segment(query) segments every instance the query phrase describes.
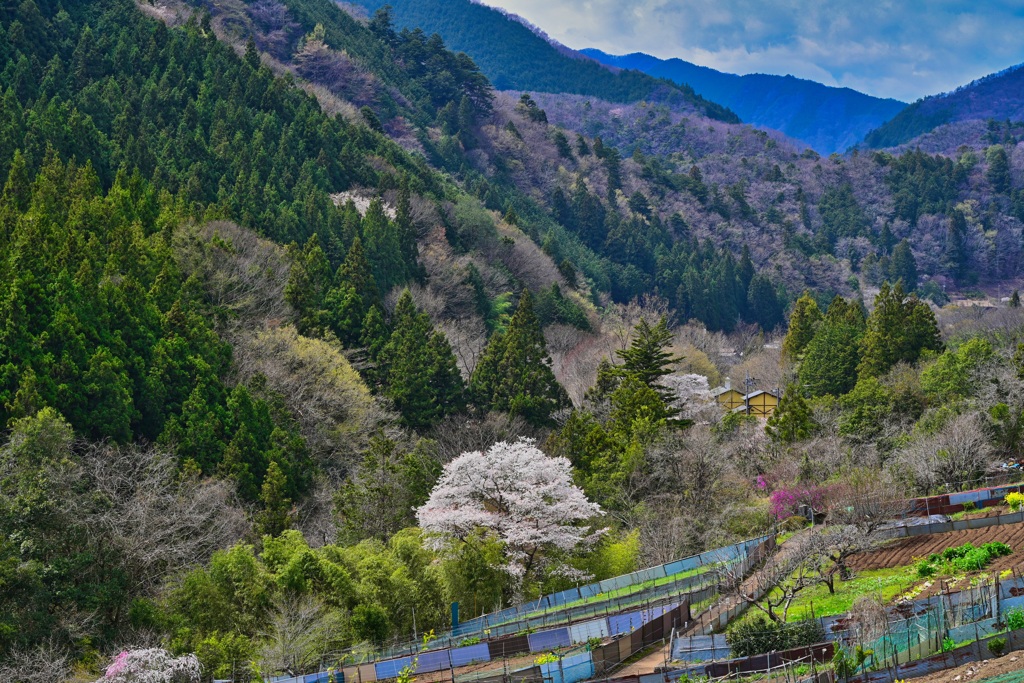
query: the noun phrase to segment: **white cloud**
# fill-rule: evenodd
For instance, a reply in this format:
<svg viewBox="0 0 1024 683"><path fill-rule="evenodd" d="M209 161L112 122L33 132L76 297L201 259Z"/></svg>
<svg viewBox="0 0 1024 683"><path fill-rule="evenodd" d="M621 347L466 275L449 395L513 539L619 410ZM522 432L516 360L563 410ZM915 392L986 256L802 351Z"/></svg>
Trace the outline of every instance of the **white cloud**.
<svg viewBox="0 0 1024 683"><path fill-rule="evenodd" d="M1024 7L1016 0L770 0L521 0L485 0L523 16L572 48L594 47L616 54L639 51L665 58L676 57L733 73L764 73L789 74L908 101L952 89L971 80L1024 61Z"/></svg>

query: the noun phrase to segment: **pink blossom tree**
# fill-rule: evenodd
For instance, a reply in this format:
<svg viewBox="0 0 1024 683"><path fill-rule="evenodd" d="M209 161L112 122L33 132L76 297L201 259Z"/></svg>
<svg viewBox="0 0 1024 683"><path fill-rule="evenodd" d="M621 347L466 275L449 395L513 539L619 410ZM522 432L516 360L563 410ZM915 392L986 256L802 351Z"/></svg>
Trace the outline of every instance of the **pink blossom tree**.
<svg viewBox="0 0 1024 683"><path fill-rule="evenodd" d="M604 514L599 505L588 500L582 490L572 483L571 466L567 458L546 456L530 439L521 439L514 443L498 442L484 452L465 452L448 464L428 500L416 513L420 526L430 534L436 547L446 548L454 541L467 541L482 530L498 539L504 546L506 562L504 569L520 583L549 564L563 575L575 577L571 569L557 564L554 556L592 545L600 535L586 522Z"/></svg>
<svg viewBox="0 0 1024 683"><path fill-rule="evenodd" d="M97 683L199 683L201 674L199 660L193 655L175 657L163 649L154 648L120 652Z"/></svg>
<svg viewBox="0 0 1024 683"><path fill-rule="evenodd" d="M798 484L777 489L771 493L770 498L771 512L777 519L781 520L798 513L799 509L802 505L807 505L814 511L819 513L823 511L831 491L830 486L802 485Z"/></svg>

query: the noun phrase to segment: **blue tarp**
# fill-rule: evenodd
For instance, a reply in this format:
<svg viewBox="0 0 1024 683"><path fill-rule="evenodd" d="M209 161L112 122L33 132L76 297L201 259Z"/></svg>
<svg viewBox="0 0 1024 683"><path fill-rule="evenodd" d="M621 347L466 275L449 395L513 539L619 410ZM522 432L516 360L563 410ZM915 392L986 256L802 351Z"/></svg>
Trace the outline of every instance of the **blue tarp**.
<svg viewBox="0 0 1024 683"><path fill-rule="evenodd" d="M609 629L612 636L625 634L642 627L643 623L642 612L635 612L626 614L608 617L609 625Z"/></svg>
<svg viewBox="0 0 1024 683"><path fill-rule="evenodd" d="M478 662L486 662L490 661L489 649L486 643L452 649L450 652L450 657L453 667L459 667Z"/></svg>
<svg viewBox="0 0 1024 683"><path fill-rule="evenodd" d="M428 651L420 654L417 661L416 671L419 673L424 673L443 670L451 668L451 663L449 655L449 650L441 650L437 651Z"/></svg>
<svg viewBox="0 0 1024 683"><path fill-rule="evenodd" d="M580 654L565 657L558 662L553 662L540 665L541 673L545 681L549 680L553 683L575 683L593 677L595 672L591 653L585 652Z"/></svg>
<svg viewBox="0 0 1024 683"><path fill-rule="evenodd" d="M574 625L569 628L570 639L573 644L578 644L587 642L591 638L604 638L609 635L609 631L606 619L601 619Z"/></svg>
<svg viewBox="0 0 1024 683"><path fill-rule="evenodd" d="M544 652L553 650L562 647L568 647L571 643L568 628L560 628L536 633L528 635L528 640L531 652Z"/></svg>
<svg viewBox="0 0 1024 683"><path fill-rule="evenodd" d="M379 680L397 677L400 672L406 667L411 665L412 657L403 657L403 658L388 660L375 663L374 667L376 675L376 679Z"/></svg>

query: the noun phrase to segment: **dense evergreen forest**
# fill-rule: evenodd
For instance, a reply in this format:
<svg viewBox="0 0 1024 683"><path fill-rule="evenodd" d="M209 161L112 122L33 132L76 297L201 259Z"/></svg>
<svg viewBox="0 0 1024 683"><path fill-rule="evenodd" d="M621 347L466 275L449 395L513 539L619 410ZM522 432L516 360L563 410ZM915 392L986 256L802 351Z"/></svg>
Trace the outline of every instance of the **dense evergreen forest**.
<svg viewBox="0 0 1024 683"><path fill-rule="evenodd" d="M1022 199L1018 152L1003 140L951 157L918 152L821 159L758 131L649 104L628 106L640 119L601 120L602 103L495 93L474 62L423 31L398 30L385 12L361 22L326 0L169 3L25 1L0 5L0 416L6 430L0 450L0 679L93 681L119 652L147 645L198 658L204 680L315 671L327 652L373 648L448 625L450 602L459 601L467 618L512 602L753 536L775 522L766 491L835 486L875 473L865 486L926 493L942 481L975 480L1020 451L1020 296L990 314L936 309L944 283L974 288L1020 275ZM564 522L530 541L485 524L453 525L437 516L445 496L486 497L467 484L482 465L530 471L569 505ZM718 409L709 388L754 376L764 389L785 389L780 411L766 424ZM668 128L686 144L660 150ZM956 448L964 457L935 460L933 451Z"/></svg>

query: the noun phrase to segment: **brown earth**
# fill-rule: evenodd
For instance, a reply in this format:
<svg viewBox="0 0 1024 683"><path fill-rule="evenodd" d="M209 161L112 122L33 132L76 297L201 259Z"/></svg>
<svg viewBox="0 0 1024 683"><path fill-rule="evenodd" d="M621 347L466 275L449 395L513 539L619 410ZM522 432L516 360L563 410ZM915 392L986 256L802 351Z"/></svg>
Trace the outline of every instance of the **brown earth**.
<svg viewBox="0 0 1024 683"><path fill-rule="evenodd" d="M910 679L913 683L983 683L988 679L1010 673L1020 671L1024 678L1024 657L1019 653L1009 653L1000 658L985 660L921 677Z"/></svg>
<svg viewBox="0 0 1024 683"><path fill-rule="evenodd" d="M972 530L958 531L896 540L889 543L880 549L853 557L849 563L854 570L868 570L899 567L910 564L933 553L940 553L946 548L959 546L969 542L976 546L995 541L1006 543L1014 550L1014 554L999 558L986 569L988 573L1016 568L1024 568L1024 523Z"/></svg>

